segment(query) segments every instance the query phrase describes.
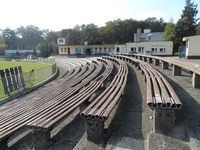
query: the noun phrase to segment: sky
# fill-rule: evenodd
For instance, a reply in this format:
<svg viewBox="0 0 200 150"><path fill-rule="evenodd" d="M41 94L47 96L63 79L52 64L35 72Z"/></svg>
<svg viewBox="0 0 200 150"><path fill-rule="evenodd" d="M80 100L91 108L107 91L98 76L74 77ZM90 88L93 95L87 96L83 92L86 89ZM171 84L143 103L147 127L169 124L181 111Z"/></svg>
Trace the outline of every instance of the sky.
<svg viewBox="0 0 200 150"><path fill-rule="evenodd" d="M68 28L72 28L76 25L79 25L93 23L99 26L104 26L106 22L118 19L130 19L143 20L149 17L163 18L167 23L172 17L175 23L180 17L183 9L185 5L185 0L0 0L0 29L4 29L8 27L12 29L15 29L21 26L33 25L38 27L41 29L47 29L57 31ZM191 0L198 5L198 16L200 19L200 0Z"/></svg>

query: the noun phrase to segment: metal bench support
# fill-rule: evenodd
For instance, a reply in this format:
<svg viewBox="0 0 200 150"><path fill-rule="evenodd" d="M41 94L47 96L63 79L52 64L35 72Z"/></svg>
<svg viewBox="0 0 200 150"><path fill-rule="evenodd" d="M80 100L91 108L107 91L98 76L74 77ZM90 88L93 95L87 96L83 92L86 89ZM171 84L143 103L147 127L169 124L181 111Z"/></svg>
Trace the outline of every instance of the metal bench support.
<svg viewBox="0 0 200 150"><path fill-rule="evenodd" d="M199 75L195 73L193 73L192 80L192 84L193 88L200 88L200 75Z"/></svg>
<svg viewBox="0 0 200 150"><path fill-rule="evenodd" d="M103 140L104 122L103 121L93 120L86 120L85 123L86 123L87 139L87 140L91 141L95 143L101 143Z"/></svg>
<svg viewBox="0 0 200 150"><path fill-rule="evenodd" d="M0 150L4 150L8 148L7 143L7 139L3 139L5 140L0 141Z"/></svg>
<svg viewBox="0 0 200 150"><path fill-rule="evenodd" d="M155 59L155 66L159 66L159 60L157 59Z"/></svg>
<svg viewBox="0 0 200 150"><path fill-rule="evenodd" d="M158 109L154 109L153 112L154 125L153 126L154 128L154 132L167 131L174 127L175 123L175 114L173 110Z"/></svg>
<svg viewBox="0 0 200 150"><path fill-rule="evenodd" d="M36 150L47 150L48 148L48 143L50 139L50 132L45 131L41 130L34 130L32 134L33 145L33 149Z"/></svg>
<svg viewBox="0 0 200 150"><path fill-rule="evenodd" d="M175 65L173 65L173 76L180 76L181 74L182 68Z"/></svg>
<svg viewBox="0 0 200 150"><path fill-rule="evenodd" d="M168 69L169 68L169 64L168 63L163 61L162 64L162 68L164 69Z"/></svg>
<svg viewBox="0 0 200 150"><path fill-rule="evenodd" d="M153 62L152 58L147 59L149 60L149 63L152 63Z"/></svg>

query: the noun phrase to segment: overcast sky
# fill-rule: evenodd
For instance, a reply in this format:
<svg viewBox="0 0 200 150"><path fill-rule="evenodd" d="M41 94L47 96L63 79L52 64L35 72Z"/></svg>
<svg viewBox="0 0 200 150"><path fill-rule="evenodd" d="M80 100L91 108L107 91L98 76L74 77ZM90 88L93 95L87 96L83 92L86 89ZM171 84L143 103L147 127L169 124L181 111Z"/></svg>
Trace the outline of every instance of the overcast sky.
<svg viewBox="0 0 200 150"><path fill-rule="evenodd" d="M183 9L185 5L185 0L0 0L0 29L4 29L7 27L14 29L20 26L34 25L42 29L48 29L56 31L67 28L72 28L76 25L86 24L93 23L99 26L103 26L106 22L111 20L122 19L129 19L131 18L139 20L143 20L149 17L163 18L165 21L169 21L172 16L175 22L179 19ZM198 17L200 17L200 0L194 0L194 2L198 4L198 11L199 9Z"/></svg>

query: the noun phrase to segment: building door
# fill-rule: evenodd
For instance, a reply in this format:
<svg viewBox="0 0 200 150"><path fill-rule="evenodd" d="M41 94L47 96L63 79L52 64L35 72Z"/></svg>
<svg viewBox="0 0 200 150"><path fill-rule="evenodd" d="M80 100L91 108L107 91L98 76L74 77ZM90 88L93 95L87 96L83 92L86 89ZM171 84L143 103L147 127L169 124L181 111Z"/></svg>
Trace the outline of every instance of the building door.
<svg viewBox="0 0 200 150"><path fill-rule="evenodd" d="M87 48L86 51L86 55L91 55L91 48Z"/></svg>
<svg viewBox="0 0 200 150"><path fill-rule="evenodd" d="M70 55L70 48L68 48L68 55Z"/></svg>
<svg viewBox="0 0 200 150"><path fill-rule="evenodd" d="M182 45L180 46L179 47L179 58L186 58L186 46Z"/></svg>

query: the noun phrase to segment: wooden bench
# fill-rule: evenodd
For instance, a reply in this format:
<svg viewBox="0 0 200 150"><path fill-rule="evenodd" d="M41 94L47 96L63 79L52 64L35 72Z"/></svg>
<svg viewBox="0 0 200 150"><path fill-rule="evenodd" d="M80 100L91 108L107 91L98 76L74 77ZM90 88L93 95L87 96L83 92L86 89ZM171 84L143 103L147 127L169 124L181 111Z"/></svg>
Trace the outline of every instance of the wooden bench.
<svg viewBox="0 0 200 150"><path fill-rule="evenodd" d="M7 141L10 136L16 131L19 130L29 123L38 118L38 117L41 113L42 112L46 112L47 108L51 107L52 108L57 105L64 100L71 97L79 91L80 91L82 87L95 78L99 73L101 71L102 65L99 65L92 63L91 67L95 69L90 69L89 68L87 73L82 74L85 79L80 75L81 79L84 79L84 82L81 82L81 87L78 83L78 85L71 88L68 88L71 86L66 86L66 89L61 88L63 89L56 90L54 89L49 95L49 90L45 91L47 92L46 94L42 93L38 95L41 95L37 97L28 96L28 100L27 97L24 99L20 101L11 102L10 105L8 104L0 108L0 114L1 112L0 119L1 117L0 124L0 143L1 148L3 147L7 147ZM96 75L93 74L95 73Z"/></svg>
<svg viewBox="0 0 200 150"><path fill-rule="evenodd" d="M63 102L62 103L54 104L50 108L49 106L39 114L37 116L33 121L27 124L29 127L33 129L34 147L37 149L46 149L46 142L49 140L51 131L60 124L68 117L72 115L75 116L80 112L75 110L77 110L85 101L86 103L94 93L100 88L102 84L106 79L112 71L112 67L108 68L106 67L105 71L104 76L98 74L102 71L97 68L95 70L96 75L91 73L90 78L82 80L82 82L81 83L85 86L78 86L78 88L83 87L78 93L69 98L62 101L62 97L58 100ZM76 111L76 114L72 113ZM41 134L43 138L42 140L41 138Z"/></svg>
<svg viewBox="0 0 200 150"><path fill-rule="evenodd" d="M126 84L128 71L127 65L124 62L114 58L106 57L102 58L110 60L116 63L118 67L118 71L117 73L114 77L112 81L109 85L93 102L80 113L81 117L85 119L86 119L87 131L87 139L94 142L100 142L103 137L103 132L105 128L105 122L107 121L108 117L114 117L113 113L116 111L116 107L119 103L120 98L121 96L124 92ZM110 125L106 122L106 126ZM113 119L109 119L110 122Z"/></svg>
<svg viewBox="0 0 200 150"><path fill-rule="evenodd" d="M113 56L131 63L138 67L138 69L142 71L143 72L141 73L145 75L146 87L146 101L148 106L153 110L154 130L156 131L165 130L171 128L175 123L175 115L174 110L180 110L182 106L182 104L176 93L172 87L162 74L146 62L140 59L137 59L132 57L120 55L113 55Z"/></svg>
<svg viewBox="0 0 200 150"><path fill-rule="evenodd" d="M186 70L192 73L192 87L195 88L200 88L200 65L195 64L193 63L177 60L171 58L155 56L148 55L134 54L123 54L123 55L131 57L135 57L136 59L145 60L149 59L149 63L150 63L154 62L151 60L154 60L155 64L155 66L162 64L162 68L164 69L168 69L170 64L172 65L172 74L175 76L180 76L182 71Z"/></svg>

